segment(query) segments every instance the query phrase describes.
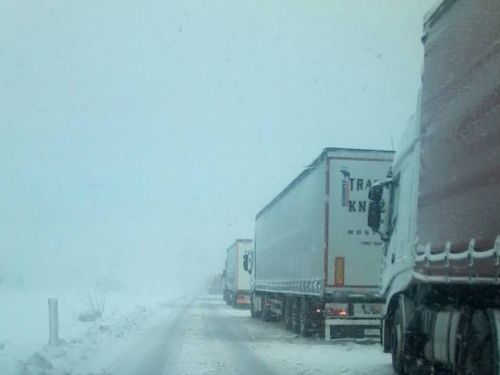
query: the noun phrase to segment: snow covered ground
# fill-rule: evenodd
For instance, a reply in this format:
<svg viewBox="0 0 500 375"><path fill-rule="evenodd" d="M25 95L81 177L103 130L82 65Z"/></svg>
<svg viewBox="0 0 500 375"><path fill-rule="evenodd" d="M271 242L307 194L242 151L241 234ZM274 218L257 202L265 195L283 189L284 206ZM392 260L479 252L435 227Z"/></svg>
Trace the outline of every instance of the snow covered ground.
<svg viewBox="0 0 500 375"><path fill-rule="evenodd" d="M100 373L101 367L106 365L112 358L156 323L164 319L175 300L175 295L154 295L142 293L108 292L103 318L92 322L82 322L77 318L88 309L87 290L12 290L0 289L0 375L60 374L91 373ZM48 297L58 298L61 345L55 348L48 347Z"/></svg>
<svg viewBox="0 0 500 375"><path fill-rule="evenodd" d="M110 367L106 368L106 373L114 375L258 375L325 375L336 374L359 375L393 375L390 356L383 353L380 345L375 343L357 343L349 341L335 342L326 342L321 339L303 338L285 330L281 323L267 323L251 318L248 310L235 310L223 303L219 298L206 297L198 299L173 313L169 321L151 331L147 335Z"/></svg>
<svg viewBox="0 0 500 375"><path fill-rule="evenodd" d="M327 342L320 338L304 338L285 330L280 322L264 322L250 318L248 311L236 310L225 307L217 311L229 327L239 327L237 335L249 338L248 343L249 349L254 356L259 359L276 374L322 375L333 374L363 375L367 374L374 375L392 375L393 373L390 355L383 353L379 343L359 341L355 342L348 340L333 341Z"/></svg>
<svg viewBox="0 0 500 375"><path fill-rule="evenodd" d="M79 322L77 317L86 307L85 297L73 292L62 292L58 294L61 316L61 337L64 341L58 348L47 347L47 303L45 293L37 292L1 291L0 333L2 345L0 352L0 375L233 375L288 375L292 374L307 375L339 374L356 375L393 375L389 355L383 353L379 343L357 343L349 341L331 342L313 338L303 338L285 330L279 322L267 323L251 318L247 310L235 310L225 305L219 296L207 296L190 299L125 293L110 293L107 312L103 318L91 323Z"/></svg>

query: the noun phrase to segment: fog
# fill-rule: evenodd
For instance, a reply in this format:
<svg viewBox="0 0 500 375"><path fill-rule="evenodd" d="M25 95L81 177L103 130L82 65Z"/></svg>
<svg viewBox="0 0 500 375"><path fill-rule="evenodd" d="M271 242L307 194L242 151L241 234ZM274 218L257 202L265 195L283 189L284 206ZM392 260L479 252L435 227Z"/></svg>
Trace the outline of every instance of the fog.
<svg viewBox="0 0 500 375"><path fill-rule="evenodd" d="M158 291L199 287L207 276L222 271L225 249L237 238L253 238L254 216L326 147L393 149L415 108L423 58L420 40L423 15L435 1L337 1L306 2L162 1L134 2L102 1L1 1L0 8L0 274L4 285L16 287L87 287L105 278L118 288L144 288Z"/></svg>

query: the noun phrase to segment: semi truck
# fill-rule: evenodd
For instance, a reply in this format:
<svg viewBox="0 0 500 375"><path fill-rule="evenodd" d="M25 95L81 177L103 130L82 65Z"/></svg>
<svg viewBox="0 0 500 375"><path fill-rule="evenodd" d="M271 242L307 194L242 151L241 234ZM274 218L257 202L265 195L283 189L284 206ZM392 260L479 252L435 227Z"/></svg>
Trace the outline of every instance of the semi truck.
<svg viewBox="0 0 500 375"><path fill-rule="evenodd" d="M383 243L377 235L366 227L367 191L377 181L384 178L393 160L393 151L387 151L327 148L277 196L256 215L254 249L247 257L246 265L252 276L251 295L251 316L265 320L283 320L285 328L305 336L317 333L325 335L326 339L345 337L371 337L380 335L380 315L383 302L378 294L380 282L382 247Z"/></svg>
<svg viewBox="0 0 500 375"><path fill-rule="evenodd" d="M223 278L222 274L216 274L218 275L214 275L209 279L208 284L208 293L212 295L222 295L223 293Z"/></svg>
<svg viewBox="0 0 500 375"><path fill-rule="evenodd" d="M368 226L380 233L384 243L383 277L381 291L386 300L382 323L382 342L384 350L391 353L394 370L399 374L425 374L444 371L459 374L500 375L500 145L500 2L489 0L444 0L424 19L424 62L417 114L406 131L391 170L386 179L371 187L369 197Z"/></svg>
<svg viewBox="0 0 500 375"><path fill-rule="evenodd" d="M243 265L245 253L252 249L252 239L238 239L226 250L225 267L223 272L224 286L223 297L227 304L236 307L249 307L250 285L250 275L244 269Z"/></svg>

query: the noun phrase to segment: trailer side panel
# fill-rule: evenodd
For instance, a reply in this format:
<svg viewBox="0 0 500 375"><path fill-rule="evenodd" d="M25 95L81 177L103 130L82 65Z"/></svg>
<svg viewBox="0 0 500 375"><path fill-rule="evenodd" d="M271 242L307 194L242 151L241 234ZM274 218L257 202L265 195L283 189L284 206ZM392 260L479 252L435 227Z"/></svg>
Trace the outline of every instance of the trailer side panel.
<svg viewBox="0 0 500 375"><path fill-rule="evenodd" d="M325 242L324 237L326 169L324 160L309 168L306 175L262 213L257 216L255 233L256 273L255 286L258 290L307 292L320 294L323 283L324 275L323 263Z"/></svg>
<svg viewBox="0 0 500 375"><path fill-rule="evenodd" d="M237 243L235 242L232 246L227 249L226 254L226 279L225 277L226 283L226 289L233 291L237 291Z"/></svg>
<svg viewBox="0 0 500 375"><path fill-rule="evenodd" d="M434 252L443 249L447 241L451 242L452 251L467 249L470 239L476 239L476 249L493 248L495 239L500 233L500 196L497 191L500 181L500 24L500 8L495 0L458 0L443 2L442 11L435 12L426 23L424 78L422 89L421 120L421 142L418 223L418 237L421 248L430 243Z"/></svg>

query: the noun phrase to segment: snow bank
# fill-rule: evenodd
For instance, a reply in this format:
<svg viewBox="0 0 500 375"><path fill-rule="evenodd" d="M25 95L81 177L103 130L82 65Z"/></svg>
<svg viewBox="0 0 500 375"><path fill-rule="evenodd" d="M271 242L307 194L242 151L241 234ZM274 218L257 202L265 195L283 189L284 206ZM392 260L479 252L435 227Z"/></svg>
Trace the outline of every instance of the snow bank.
<svg viewBox="0 0 500 375"><path fill-rule="evenodd" d="M172 300L168 295L155 295L139 293L109 292L103 317L93 322L80 322L77 317L88 309L87 290L8 290L0 289L0 375L59 374L100 372L99 368L123 348L166 315ZM61 345L55 348L48 347L48 301L50 297L58 298Z"/></svg>
<svg viewBox="0 0 500 375"><path fill-rule="evenodd" d="M384 375L393 374L391 360L390 356L383 353L380 345L371 343L358 343L345 341L324 343L328 345L311 344L301 338L287 346L275 342L267 343L254 348L263 358L267 357L267 361L285 369L286 371L295 372L303 374L317 374Z"/></svg>
<svg viewBox="0 0 500 375"><path fill-rule="evenodd" d="M254 342L250 346L252 351L278 373L293 373L305 375L334 374L361 375L386 375L393 374L391 356L383 352L381 345L372 341L335 340L328 342L321 338L304 338L284 329L281 323L266 323L249 318L249 312L239 310L225 309L222 313L228 317L244 319L249 330L253 336Z"/></svg>

